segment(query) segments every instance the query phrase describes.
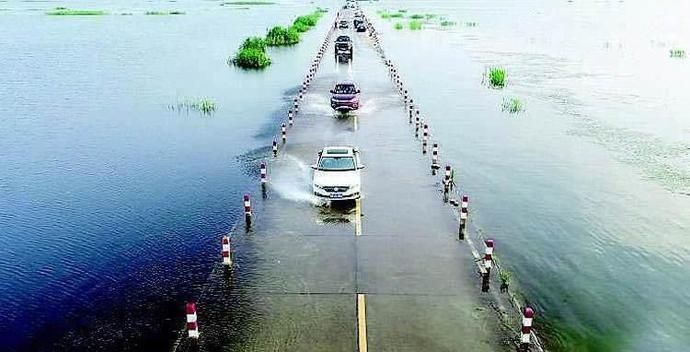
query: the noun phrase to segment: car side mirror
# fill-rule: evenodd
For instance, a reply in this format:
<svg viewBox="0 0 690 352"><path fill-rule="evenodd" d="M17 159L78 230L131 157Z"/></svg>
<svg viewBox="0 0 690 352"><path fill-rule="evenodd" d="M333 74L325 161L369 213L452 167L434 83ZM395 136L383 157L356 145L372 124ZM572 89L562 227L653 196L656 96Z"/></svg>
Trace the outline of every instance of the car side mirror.
<svg viewBox="0 0 690 352"><path fill-rule="evenodd" d="M331 94L334 94L335 92L332 88L330 91Z"/></svg>
<svg viewBox="0 0 690 352"><path fill-rule="evenodd" d="M317 170L317 166L318 165L314 164L312 166L311 164L311 168L314 170Z"/></svg>
<svg viewBox="0 0 690 352"><path fill-rule="evenodd" d="M358 169L364 169L365 167L365 165L360 165L359 164Z"/></svg>
<svg viewBox="0 0 690 352"><path fill-rule="evenodd" d="M361 93L361 90L360 89L357 89L356 93L359 93L357 94Z"/></svg>

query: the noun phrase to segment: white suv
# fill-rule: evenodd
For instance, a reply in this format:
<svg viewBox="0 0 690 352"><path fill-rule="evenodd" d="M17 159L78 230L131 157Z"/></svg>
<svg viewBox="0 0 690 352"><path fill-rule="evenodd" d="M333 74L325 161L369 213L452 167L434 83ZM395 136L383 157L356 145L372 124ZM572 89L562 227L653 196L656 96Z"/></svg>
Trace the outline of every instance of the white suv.
<svg viewBox="0 0 690 352"><path fill-rule="evenodd" d="M365 167L361 164L359 152L356 148L344 146L343 147L334 146L325 148L318 153L318 159L316 164L312 165L313 173L313 193L317 196L333 200L350 200L360 198L361 192L361 179L360 170Z"/></svg>

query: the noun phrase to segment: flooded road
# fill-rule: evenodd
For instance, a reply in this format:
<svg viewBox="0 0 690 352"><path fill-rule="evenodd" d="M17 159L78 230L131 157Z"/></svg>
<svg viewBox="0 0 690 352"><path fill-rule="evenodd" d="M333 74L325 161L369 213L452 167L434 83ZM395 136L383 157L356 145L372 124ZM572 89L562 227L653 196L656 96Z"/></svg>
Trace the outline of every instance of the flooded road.
<svg viewBox="0 0 690 352"><path fill-rule="evenodd" d="M110 1L98 5L114 15L91 18L47 18L42 12L57 6L95 7L83 1L45 2L0 0L3 68L0 72L0 303L0 342L8 350L166 350L180 332L184 301L201 298L215 308L200 307L204 348L282 348L261 344L287 341L299 349L314 345L353 350L357 344L357 292L366 294L370 348L403 350L423 346L485 350L497 348L491 313L472 294L478 291L469 253L453 241L453 217L440 201L438 179L428 175L428 162L407 126L401 104L377 59L356 56L352 67L324 64L285 150L270 168L271 187L266 201L252 191L257 217L255 232L234 237L237 270L227 277L217 270L219 241L241 214L241 194L256 189L257 162L268 157L268 146L323 33L323 22L296 47L270 51L274 63L266 72L245 72L225 66L225 60L244 38L321 6L336 8L340 2L309 4L282 2L276 6L225 7L216 2ZM497 240L501 262L513 272L513 284L540 313L536 325L553 351L684 351L688 345L690 229L690 121L687 116L689 60L668 57L669 48L689 48L690 29L680 14L689 11L686 1L625 2L383 1L362 4L382 35L385 48L432 127L432 139L441 143L441 159L456 165L458 182L472 198L472 220L479 230ZM319 147L337 142L360 145L366 166L360 237L356 237L354 211L317 208L309 192L310 166ZM362 84L364 102L357 119L334 120L325 93L335 78L351 77ZM378 15L377 10L399 11L447 17L457 25L442 28L432 17L419 32ZM187 96L211 96L220 107L211 119L172 111L167 107ZM508 68L508 85L501 91L482 86L482 73L493 64ZM527 110L517 116L501 112L501 100L512 95L521 98ZM187 11L185 16L143 16L144 11L175 8ZM413 318L401 306L415 307ZM477 339L456 341L467 333Z"/></svg>
<svg viewBox="0 0 690 352"><path fill-rule="evenodd" d="M393 88L385 66L365 34L348 33L354 37L356 57L349 65L333 62L331 45L288 133L287 143L280 146L279 156L274 159L269 155L269 189L264 199L256 187L253 197L260 207L249 233L241 228L230 236L237 257L233 271L215 274L206 288L208 292L198 304L201 336L198 345L187 339L179 350L188 350L191 344L204 352L229 349L235 351L272 350L299 351L364 351L363 342L373 351L467 350L478 351L510 350L501 339L498 317L479 296L480 286L473 257L467 247L456 239L457 222L451 211L442 202L440 175L432 177L427 156L422 156L421 147L410 128L401 98ZM320 149L328 145L350 145L359 147L365 166L362 179L363 195L360 201L328 206L311 195L311 165ZM337 114L331 109L329 90L335 83L346 79L355 80L362 91L362 108L345 116ZM366 305L366 317L359 311L362 305Z"/></svg>

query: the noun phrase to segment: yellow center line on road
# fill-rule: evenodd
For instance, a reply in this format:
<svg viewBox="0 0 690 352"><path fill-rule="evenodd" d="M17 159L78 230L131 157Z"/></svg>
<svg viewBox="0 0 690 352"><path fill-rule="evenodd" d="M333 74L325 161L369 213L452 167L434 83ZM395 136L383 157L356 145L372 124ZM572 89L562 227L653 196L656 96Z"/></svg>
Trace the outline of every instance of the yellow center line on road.
<svg viewBox="0 0 690 352"><path fill-rule="evenodd" d="M355 202L355 234L356 236L360 236L362 231L361 216L361 199L356 199Z"/></svg>
<svg viewBox="0 0 690 352"><path fill-rule="evenodd" d="M357 301L358 323L358 352L367 352L368 348L367 343L367 338L366 315L366 309L365 294L357 294Z"/></svg>

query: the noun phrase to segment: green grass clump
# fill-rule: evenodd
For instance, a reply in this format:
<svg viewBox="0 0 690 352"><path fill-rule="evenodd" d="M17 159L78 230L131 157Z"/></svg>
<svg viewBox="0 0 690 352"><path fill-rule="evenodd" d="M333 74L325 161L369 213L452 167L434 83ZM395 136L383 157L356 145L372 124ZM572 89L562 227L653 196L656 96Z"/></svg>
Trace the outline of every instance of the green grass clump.
<svg viewBox="0 0 690 352"><path fill-rule="evenodd" d="M507 285L505 286L509 285L510 281L511 281L512 273L506 269L502 269L499 273L499 278L502 284Z"/></svg>
<svg viewBox="0 0 690 352"><path fill-rule="evenodd" d="M502 110L511 113L518 113L523 111L524 109L523 105L519 98L513 97L509 98L504 98L502 104Z"/></svg>
<svg viewBox="0 0 690 352"><path fill-rule="evenodd" d="M59 16L94 16L105 15L107 12L100 10L76 10L70 9L63 7L57 7L52 10L45 13L48 15Z"/></svg>
<svg viewBox="0 0 690 352"><path fill-rule="evenodd" d="M686 54L685 50L681 49L672 49L668 52L670 52L670 57L675 58L683 58L687 55Z"/></svg>
<svg viewBox="0 0 690 352"><path fill-rule="evenodd" d="M440 25L444 27L451 26L457 25L455 24L457 23L452 21L446 20L444 20L440 22Z"/></svg>
<svg viewBox="0 0 690 352"><path fill-rule="evenodd" d="M268 46L282 46L293 45L298 43L300 39L299 35L299 31L294 27L287 28L280 26L276 26L269 30L266 36L265 43Z"/></svg>
<svg viewBox="0 0 690 352"><path fill-rule="evenodd" d="M276 4L275 2L267 1L228 1L230 2L225 2L221 3L221 6L228 5L271 5Z"/></svg>
<svg viewBox="0 0 690 352"><path fill-rule="evenodd" d="M317 11L314 13L297 17L293 23L293 25L303 25L307 27L311 27L315 26L322 15L322 13Z"/></svg>
<svg viewBox="0 0 690 352"><path fill-rule="evenodd" d="M395 22L394 28L397 30L402 30L403 28L403 24L399 22L397 22L396 24Z"/></svg>
<svg viewBox="0 0 690 352"><path fill-rule="evenodd" d="M250 37L243 42L238 51L233 58L229 59L227 63L246 69L262 69L270 65L271 61L266 52L266 43L263 38L255 37Z"/></svg>
<svg viewBox="0 0 690 352"><path fill-rule="evenodd" d="M408 17L411 19L421 19L425 18L425 16L421 14L414 14Z"/></svg>
<svg viewBox="0 0 690 352"><path fill-rule="evenodd" d="M380 12L379 14L382 19L390 19L391 15L389 12L383 11L384 12Z"/></svg>
<svg viewBox="0 0 690 352"><path fill-rule="evenodd" d="M501 67L490 67L488 74L489 79L489 83L492 87L499 88L503 88L506 83L506 70Z"/></svg>
<svg viewBox="0 0 690 352"><path fill-rule="evenodd" d="M208 98L185 98L177 103L176 109L179 111L184 110L193 110L201 112L202 114L209 115L216 111L216 103L212 100ZM175 106L171 106L171 108L175 109Z"/></svg>
<svg viewBox="0 0 690 352"><path fill-rule="evenodd" d="M145 15L152 15L156 16L163 15L184 15L185 13L186 12L175 10L171 10L173 11L149 11L145 12Z"/></svg>
<svg viewBox="0 0 690 352"><path fill-rule="evenodd" d="M422 28L422 22L417 20L413 20L409 22L409 29L412 30L421 30Z"/></svg>
<svg viewBox="0 0 690 352"><path fill-rule="evenodd" d="M390 18L403 18L405 14L397 12L399 13L394 13L390 14Z"/></svg>

